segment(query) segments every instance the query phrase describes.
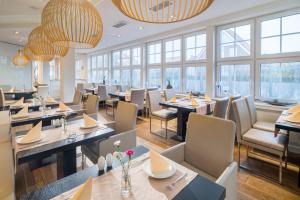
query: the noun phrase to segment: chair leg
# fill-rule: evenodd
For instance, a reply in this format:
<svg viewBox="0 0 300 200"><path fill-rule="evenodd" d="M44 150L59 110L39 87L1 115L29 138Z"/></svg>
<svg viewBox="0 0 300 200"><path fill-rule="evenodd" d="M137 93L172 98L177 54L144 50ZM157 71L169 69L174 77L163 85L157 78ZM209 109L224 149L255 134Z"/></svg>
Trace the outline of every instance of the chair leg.
<svg viewBox="0 0 300 200"><path fill-rule="evenodd" d="M160 127L162 130L162 119L160 122Z"/></svg>
<svg viewBox="0 0 300 200"><path fill-rule="evenodd" d="M83 171L85 167L85 159L86 159L84 154L82 153L81 165L82 169Z"/></svg>
<svg viewBox="0 0 300 200"><path fill-rule="evenodd" d="M281 185L282 181L282 156L278 157L280 158L279 173L279 182Z"/></svg>
<svg viewBox="0 0 300 200"><path fill-rule="evenodd" d="M150 116L150 133L152 133L152 128L151 127L152 121Z"/></svg>
<svg viewBox="0 0 300 200"><path fill-rule="evenodd" d="M238 143L238 165L240 168L240 143Z"/></svg>
<svg viewBox="0 0 300 200"><path fill-rule="evenodd" d="M165 127L166 135L166 141L168 139L167 130L168 132L167 126L168 128L168 121L166 119L165 123Z"/></svg>

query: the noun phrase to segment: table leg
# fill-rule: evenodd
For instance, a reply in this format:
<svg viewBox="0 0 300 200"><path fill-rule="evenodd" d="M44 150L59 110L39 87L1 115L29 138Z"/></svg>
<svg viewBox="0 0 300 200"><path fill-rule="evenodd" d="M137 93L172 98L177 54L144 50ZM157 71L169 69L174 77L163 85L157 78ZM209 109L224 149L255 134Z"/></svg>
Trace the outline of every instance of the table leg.
<svg viewBox="0 0 300 200"><path fill-rule="evenodd" d="M175 138L173 136L173 139L178 140L182 142L185 141L186 131L186 123L187 123L190 112L189 111L178 108L177 115L177 134Z"/></svg>
<svg viewBox="0 0 300 200"><path fill-rule="evenodd" d="M73 149L64 150L64 151L57 154L57 179L60 179L69 175L73 174L77 172L76 159L76 148L71 148Z"/></svg>

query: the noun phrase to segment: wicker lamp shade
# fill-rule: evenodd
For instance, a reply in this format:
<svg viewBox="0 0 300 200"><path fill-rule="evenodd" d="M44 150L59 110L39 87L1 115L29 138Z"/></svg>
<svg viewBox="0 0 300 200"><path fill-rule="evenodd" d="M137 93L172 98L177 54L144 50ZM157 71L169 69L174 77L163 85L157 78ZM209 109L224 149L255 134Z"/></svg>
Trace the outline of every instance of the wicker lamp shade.
<svg viewBox="0 0 300 200"><path fill-rule="evenodd" d="M40 26L36 28L30 33L28 40L28 46L29 48L36 57L41 61L50 61L54 58L55 54L55 50L52 43L50 41L47 37L45 33L45 32L41 26Z"/></svg>
<svg viewBox="0 0 300 200"><path fill-rule="evenodd" d="M55 55L49 56L51 55L37 55L33 53L33 52L28 45L29 44L27 44L24 49L24 53L30 60L39 61L49 61L53 60L54 56Z"/></svg>
<svg viewBox="0 0 300 200"><path fill-rule="evenodd" d="M114 4L122 13L131 18L140 21L152 23L171 23L189 19L193 17L198 15L207 9L211 4L214 0L159 0L112 0Z"/></svg>
<svg viewBox="0 0 300 200"><path fill-rule="evenodd" d="M96 8L87 0L50 0L47 4L43 10L42 17L42 24L49 39L55 45L66 47L75 48L94 48L100 41L102 37L103 33L103 26L101 17Z"/></svg>
<svg viewBox="0 0 300 200"><path fill-rule="evenodd" d="M18 50L18 54L17 55L13 57L12 62L14 65L22 67L20 66L24 66L28 64L30 60L29 59L24 53L24 50Z"/></svg>

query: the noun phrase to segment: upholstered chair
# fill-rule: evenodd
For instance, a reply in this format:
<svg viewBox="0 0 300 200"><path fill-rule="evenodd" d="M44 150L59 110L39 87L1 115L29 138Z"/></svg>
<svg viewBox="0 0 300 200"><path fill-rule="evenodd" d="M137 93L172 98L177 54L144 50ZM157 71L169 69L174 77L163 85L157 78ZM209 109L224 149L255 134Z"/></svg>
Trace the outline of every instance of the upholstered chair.
<svg viewBox="0 0 300 200"><path fill-rule="evenodd" d="M86 109L85 113L91 116L96 116L98 115L99 103L98 96L94 95L89 95L87 99L86 103L84 107ZM96 118L97 120L97 117L93 117Z"/></svg>
<svg viewBox="0 0 300 200"><path fill-rule="evenodd" d="M229 97L229 101L228 106L226 112L226 119L231 120L235 122L235 117L234 112L232 107L232 103L233 101L241 98L241 95L237 95Z"/></svg>
<svg viewBox="0 0 300 200"><path fill-rule="evenodd" d="M177 112L176 110L166 109L162 109L160 105L159 104L161 101L161 95L160 91L156 90L154 91L149 91L147 95L148 95L149 102L150 120L150 131L153 135L154 134L156 133L152 132L152 119L157 119L165 122L165 137L167 140L168 122L169 121L176 118L177 116Z"/></svg>
<svg viewBox="0 0 300 200"><path fill-rule="evenodd" d="M213 116L216 117L225 119L226 115L226 111L228 106L229 99L228 97L224 97L226 98L214 99L216 102L213 113Z"/></svg>
<svg viewBox="0 0 300 200"><path fill-rule="evenodd" d="M104 106L105 104L106 99L107 101L107 92L106 87L108 86L103 85L99 85L98 88L98 94L99 102L103 104Z"/></svg>
<svg viewBox="0 0 300 200"><path fill-rule="evenodd" d="M175 95L176 97L176 92L172 89L165 89L164 92L165 101L167 101L174 97Z"/></svg>
<svg viewBox="0 0 300 200"><path fill-rule="evenodd" d="M38 97L47 98L45 97L49 96L49 86L38 86L37 91L37 95Z"/></svg>
<svg viewBox="0 0 300 200"><path fill-rule="evenodd" d="M287 145L287 136L281 134L276 137L274 136L274 132L271 132L252 128L251 123L251 119L249 110L245 98L243 98L233 101L233 107L236 120L237 130L238 154L238 163L240 167L240 146L243 145L266 152L270 154L277 155L279 158L279 182L282 183L282 164L283 158L285 154Z"/></svg>
<svg viewBox="0 0 300 200"><path fill-rule="evenodd" d="M103 140L96 142L91 143L87 145L82 146L82 150L83 154L87 156L93 163L97 163L98 158L101 156L105 156L109 153L114 153L114 142L121 139L121 147L124 151L128 149L136 147L136 129L137 109L137 105L132 103L124 102L119 102L116 111L115 118L115 122L105 124L115 130L115 135Z"/></svg>
<svg viewBox="0 0 300 200"><path fill-rule="evenodd" d="M196 172L200 175L205 177L225 187L226 189L226 200L237 200L237 165L233 158L234 150L235 125L232 121L193 113L192 112L189 116L187 127L186 141L175 146L163 152L162 155Z"/></svg>
<svg viewBox="0 0 300 200"><path fill-rule="evenodd" d="M4 89L0 88L0 110L4 110L6 105L7 106L8 106L16 102L16 100L7 100L5 99L5 95L3 90Z"/></svg>
<svg viewBox="0 0 300 200"><path fill-rule="evenodd" d="M130 102L136 104L138 107L138 111L142 111L144 107L144 102L145 90L143 89L132 89L130 90L131 94L131 97Z"/></svg>
<svg viewBox="0 0 300 200"><path fill-rule="evenodd" d="M264 130L266 131L270 131L274 132L275 128L275 124L271 122L263 121L258 121L257 116L257 114L255 102L253 96L249 96L251 95L245 97L250 114L252 127L256 129Z"/></svg>

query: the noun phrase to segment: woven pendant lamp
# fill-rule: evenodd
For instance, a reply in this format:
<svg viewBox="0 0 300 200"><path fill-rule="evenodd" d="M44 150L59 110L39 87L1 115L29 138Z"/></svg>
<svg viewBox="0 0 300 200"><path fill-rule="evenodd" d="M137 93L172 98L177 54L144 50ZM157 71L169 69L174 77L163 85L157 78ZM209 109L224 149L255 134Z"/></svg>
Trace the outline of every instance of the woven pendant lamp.
<svg viewBox="0 0 300 200"><path fill-rule="evenodd" d="M85 0L50 0L47 4L43 10L42 17L42 24L49 39L55 45L66 47L75 48L94 48L100 41L102 37L103 31L103 26L101 17L96 8L89 1Z"/></svg>
<svg viewBox="0 0 300 200"><path fill-rule="evenodd" d="M45 33L45 32L41 26L37 27L30 33L28 40L28 46L32 53L41 61L50 61L54 58L55 54L55 50L52 43L50 42Z"/></svg>
<svg viewBox="0 0 300 200"><path fill-rule="evenodd" d="M12 62L15 65L19 67L22 67L28 64L30 60L29 59L24 53L24 51L25 50L22 49L18 50L18 51L17 55L13 57Z"/></svg>
<svg viewBox="0 0 300 200"><path fill-rule="evenodd" d="M214 0L154 0L112 0L114 4L122 13L131 18L139 21L153 23L171 23L186 20L198 15L207 9L211 4Z"/></svg>

